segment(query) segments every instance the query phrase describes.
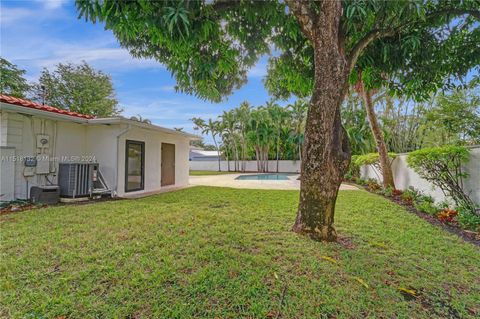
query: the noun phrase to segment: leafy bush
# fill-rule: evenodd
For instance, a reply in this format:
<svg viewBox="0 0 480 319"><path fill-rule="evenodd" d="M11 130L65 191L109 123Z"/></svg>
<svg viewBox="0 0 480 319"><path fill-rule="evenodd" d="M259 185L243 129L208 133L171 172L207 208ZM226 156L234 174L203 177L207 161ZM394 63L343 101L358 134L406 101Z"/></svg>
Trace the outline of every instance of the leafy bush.
<svg viewBox="0 0 480 319"><path fill-rule="evenodd" d="M410 187L410 188L404 191L400 196L402 200L406 203L410 205L413 204L414 199L418 196L419 192L412 187Z"/></svg>
<svg viewBox="0 0 480 319"><path fill-rule="evenodd" d="M370 191L377 192L382 190L382 188L380 184L374 179L369 179L367 183L367 187L368 187Z"/></svg>
<svg viewBox="0 0 480 319"><path fill-rule="evenodd" d="M444 223L452 223L456 221L455 219L458 214L459 213L455 210L447 208L446 208L440 212L437 216L440 221Z"/></svg>
<svg viewBox="0 0 480 319"><path fill-rule="evenodd" d="M366 179L360 178L359 178L355 181L360 185L367 185L367 183L368 183Z"/></svg>
<svg viewBox="0 0 480 319"><path fill-rule="evenodd" d="M461 165L469 160L470 153L467 148L460 146L443 146L445 147L428 148L415 151L409 154L407 161L408 165L421 177L425 179L441 189L444 194L451 197L455 203L457 207L461 206L467 208L471 213L475 214L476 206L473 202L463 190L463 179L469 176L461 170Z"/></svg>
<svg viewBox="0 0 480 319"><path fill-rule="evenodd" d="M392 197L395 190L393 187L389 186L387 187L383 190L383 195L388 197Z"/></svg>
<svg viewBox="0 0 480 319"><path fill-rule="evenodd" d="M380 181L382 178L379 174L379 172L383 172L382 171L380 164L380 158L379 153L367 153L369 154L359 155L356 157L354 165L360 169L361 166L366 165L370 165L374 167L375 169L374 171ZM389 164L391 165L391 164L396 157L397 155L394 153L388 153L389 158L390 160Z"/></svg>
<svg viewBox="0 0 480 319"><path fill-rule="evenodd" d="M414 204L415 208L420 211L430 215L434 215L440 210L433 202L427 201L418 201L420 202L415 201Z"/></svg>
<svg viewBox="0 0 480 319"><path fill-rule="evenodd" d="M431 215L435 215L441 208L437 207L434 203L433 197L424 194L420 191L414 188L415 187L411 187L403 193L401 197L404 201L414 205L415 208L420 211Z"/></svg>
<svg viewBox="0 0 480 319"><path fill-rule="evenodd" d="M348 168L347 172L345 175L345 179L348 180L355 180L359 178L360 178L360 166L358 166L356 162L359 155L353 155L351 158L350 164Z"/></svg>
<svg viewBox="0 0 480 319"><path fill-rule="evenodd" d="M403 191L399 189L393 189L392 194L394 196L399 196L403 194Z"/></svg>
<svg viewBox="0 0 480 319"><path fill-rule="evenodd" d="M471 213L468 208L460 207L457 208L458 214L457 219L459 223L462 228L480 232L480 217L477 215Z"/></svg>
<svg viewBox="0 0 480 319"><path fill-rule="evenodd" d="M403 194L403 191L398 189L396 189L390 186L384 188L382 192L383 195L387 197L394 197L399 196Z"/></svg>
<svg viewBox="0 0 480 319"><path fill-rule="evenodd" d="M355 164L359 167L363 165L371 165L378 169L380 169L380 160L379 162L380 157L378 153L369 153L362 155L358 155L355 160ZM388 153L389 159L390 157L391 162L395 159L397 155L394 153Z"/></svg>

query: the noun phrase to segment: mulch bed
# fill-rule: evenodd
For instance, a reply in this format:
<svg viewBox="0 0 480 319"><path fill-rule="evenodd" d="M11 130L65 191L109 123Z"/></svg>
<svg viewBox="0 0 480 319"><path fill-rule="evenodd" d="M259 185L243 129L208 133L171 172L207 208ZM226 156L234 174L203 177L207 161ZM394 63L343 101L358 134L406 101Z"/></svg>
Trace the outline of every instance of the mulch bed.
<svg viewBox="0 0 480 319"><path fill-rule="evenodd" d="M456 235L461 238L465 241L473 244L480 247L480 233L463 229L455 224L447 224L442 222L434 216L427 214L417 210L413 205L405 202L401 199L400 195L390 197L371 191L368 186L356 184L349 182L355 185L355 186L363 188L369 192L383 197L405 208L408 212L412 213L425 220L434 226L439 227L451 233Z"/></svg>
<svg viewBox="0 0 480 319"><path fill-rule="evenodd" d="M35 204L28 201L13 201L8 203L0 208L0 216L15 213L41 208L52 207L66 206L77 205L84 205L101 202L110 201L125 200L122 198L115 198L104 196L104 197L82 201L74 202L67 202L69 203L60 202L56 204L46 205L48 204Z"/></svg>
<svg viewBox="0 0 480 319"><path fill-rule="evenodd" d="M13 201L8 203L0 208L0 215L4 215L12 213L20 212L28 210L36 209L39 208L48 206L46 205L36 205L26 201Z"/></svg>

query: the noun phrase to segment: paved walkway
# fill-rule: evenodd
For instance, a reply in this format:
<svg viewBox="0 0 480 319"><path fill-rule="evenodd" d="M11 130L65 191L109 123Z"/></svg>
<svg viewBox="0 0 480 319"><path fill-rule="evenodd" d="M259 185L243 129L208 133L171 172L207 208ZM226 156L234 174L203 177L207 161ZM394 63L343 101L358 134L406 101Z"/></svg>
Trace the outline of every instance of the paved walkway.
<svg viewBox="0 0 480 319"><path fill-rule="evenodd" d="M190 176L189 183L192 185L215 186L220 187L243 188L254 189L266 189L289 190L296 190L300 189L300 181L296 179L300 176L298 175L290 175L288 180L235 180L235 178L241 175L257 175L255 174L227 174L223 175L195 176ZM345 184L341 184L340 190L359 190L354 186Z"/></svg>

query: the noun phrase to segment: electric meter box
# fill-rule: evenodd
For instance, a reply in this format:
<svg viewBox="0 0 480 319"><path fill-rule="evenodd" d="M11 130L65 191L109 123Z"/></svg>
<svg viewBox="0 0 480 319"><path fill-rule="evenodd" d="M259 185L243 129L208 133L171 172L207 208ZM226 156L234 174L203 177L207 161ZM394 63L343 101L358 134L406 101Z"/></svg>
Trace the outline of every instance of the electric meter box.
<svg viewBox="0 0 480 319"><path fill-rule="evenodd" d="M31 156L29 157L25 157L24 160L24 166L27 167L36 167L37 165L37 158L35 156Z"/></svg>
<svg viewBox="0 0 480 319"><path fill-rule="evenodd" d="M37 135L37 148L42 148L40 149L48 148L50 147L49 142L49 136L47 135L46 135L41 134Z"/></svg>
<svg viewBox="0 0 480 319"><path fill-rule="evenodd" d="M49 174L50 172L50 164L49 157L46 155L40 155L42 156L38 156L36 170L36 174Z"/></svg>

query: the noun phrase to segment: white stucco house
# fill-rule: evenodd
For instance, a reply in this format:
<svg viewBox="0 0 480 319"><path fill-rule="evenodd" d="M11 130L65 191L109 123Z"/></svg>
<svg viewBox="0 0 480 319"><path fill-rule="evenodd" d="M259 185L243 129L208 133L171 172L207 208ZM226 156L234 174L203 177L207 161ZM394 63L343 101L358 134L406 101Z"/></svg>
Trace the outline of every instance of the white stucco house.
<svg viewBox="0 0 480 319"><path fill-rule="evenodd" d="M68 111L5 95L0 95L0 201L8 201L16 199L27 199L32 186L67 185L66 196L80 196L82 186L92 182L90 192L98 190L108 191L112 196L127 197L158 191L166 187L179 187L188 185L189 167L189 144L192 139L197 139L195 135L120 117L100 118Z"/></svg>

